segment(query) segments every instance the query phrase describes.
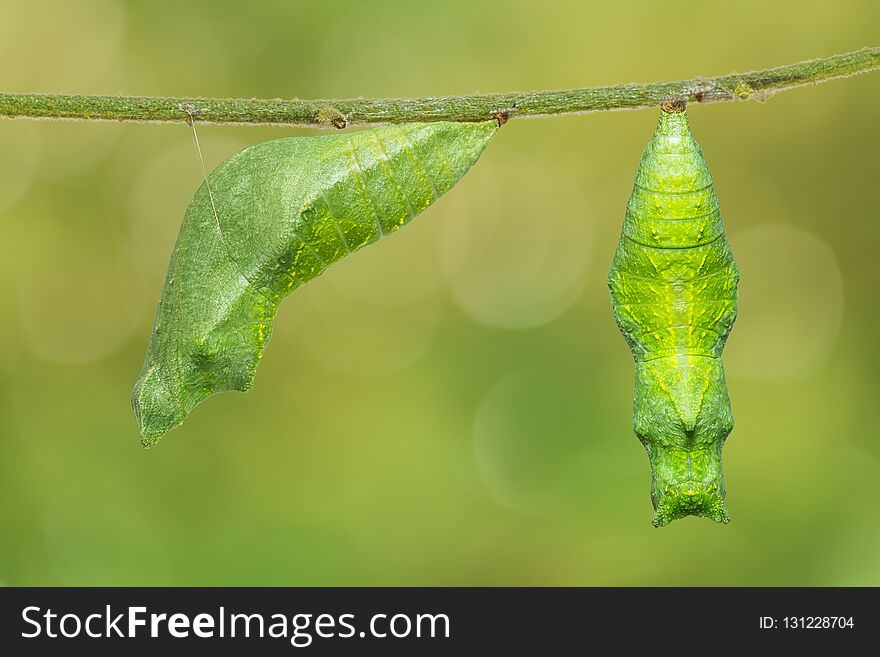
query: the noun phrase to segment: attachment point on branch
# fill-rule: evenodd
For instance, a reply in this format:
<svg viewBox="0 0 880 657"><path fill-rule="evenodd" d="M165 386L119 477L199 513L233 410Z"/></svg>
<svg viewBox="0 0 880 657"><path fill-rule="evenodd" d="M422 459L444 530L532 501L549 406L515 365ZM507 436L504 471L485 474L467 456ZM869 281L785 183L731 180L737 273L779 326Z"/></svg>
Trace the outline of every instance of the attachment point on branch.
<svg viewBox="0 0 880 657"><path fill-rule="evenodd" d="M207 109L203 108L199 108L191 103L186 102L178 104L179 109L187 114L187 122L191 128L194 124L196 115L207 113Z"/></svg>
<svg viewBox="0 0 880 657"><path fill-rule="evenodd" d="M687 101L681 98L676 98L672 99L661 100L660 107L663 112L670 114L682 113L686 111Z"/></svg>
<svg viewBox="0 0 880 657"><path fill-rule="evenodd" d="M505 125L510 119L513 114L514 110L512 109L505 109L503 110L497 110L491 113L494 119L495 119L499 127Z"/></svg>

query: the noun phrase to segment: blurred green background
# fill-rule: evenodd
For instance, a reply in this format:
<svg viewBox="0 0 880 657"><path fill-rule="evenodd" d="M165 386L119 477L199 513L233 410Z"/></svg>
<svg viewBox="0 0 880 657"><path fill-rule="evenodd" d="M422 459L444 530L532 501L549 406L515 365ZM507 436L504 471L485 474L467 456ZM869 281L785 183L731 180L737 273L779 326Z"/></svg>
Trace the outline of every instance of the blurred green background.
<svg viewBox="0 0 880 657"><path fill-rule="evenodd" d="M731 525L690 518L658 531L651 527L648 460L631 430L632 358L612 319L605 280L641 150L654 130L656 111L511 121L462 183L404 231L344 261L284 302L253 392L211 398L154 450L141 450L128 396L142 362L165 269L185 206L202 178L187 126L0 121L0 582L11 585L473 585L880 585L880 445L877 416L880 315L877 286L880 73L781 94L769 102L694 107L690 121L716 179L728 233L742 273L740 314L725 355L737 426L724 451ZM880 3L866 1L709 3L460 1L364 3L98 0L0 3L0 90L253 97L409 96L570 87L671 79L761 68L878 44ZM248 143L302 132L282 128L202 127L199 134L209 168Z"/></svg>

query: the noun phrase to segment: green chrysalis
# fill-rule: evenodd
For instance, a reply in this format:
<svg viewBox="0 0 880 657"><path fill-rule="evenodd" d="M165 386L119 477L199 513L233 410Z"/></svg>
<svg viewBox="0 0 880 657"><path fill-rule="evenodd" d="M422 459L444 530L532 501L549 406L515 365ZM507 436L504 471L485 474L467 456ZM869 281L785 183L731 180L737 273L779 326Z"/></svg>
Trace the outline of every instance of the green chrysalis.
<svg viewBox="0 0 880 657"><path fill-rule="evenodd" d="M144 366L131 396L144 446L155 444L163 434L181 423L198 403L215 392L250 389L259 360L270 336L277 305L298 286L320 275L330 264L400 228L456 184L479 157L499 126L495 121L475 123L442 122L385 127L348 134L280 139L258 144L232 156L214 170L198 190L186 211L169 266Z"/></svg>
<svg viewBox="0 0 880 657"><path fill-rule="evenodd" d="M701 150L691 134L683 102L671 102L663 104L658 127L641 160L609 277L614 317L635 359L634 431L648 452L652 473L653 524L658 527L688 515L704 516L723 523L728 522L721 465L721 449L734 424L720 355L736 317L738 273L722 224L717 196Z"/></svg>

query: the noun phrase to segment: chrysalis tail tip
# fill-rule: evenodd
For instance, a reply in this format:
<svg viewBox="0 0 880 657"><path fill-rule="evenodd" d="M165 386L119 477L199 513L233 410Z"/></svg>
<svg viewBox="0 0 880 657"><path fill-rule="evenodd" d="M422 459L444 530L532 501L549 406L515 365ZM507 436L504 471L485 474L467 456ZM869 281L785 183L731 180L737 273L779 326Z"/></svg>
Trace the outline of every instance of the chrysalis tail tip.
<svg viewBox="0 0 880 657"><path fill-rule="evenodd" d="M690 516L706 517L720 524L729 524L730 518L723 499L717 494L711 495L697 495L690 499L683 499L678 497L664 498L657 506L652 521L652 525L657 528L666 526L675 520Z"/></svg>
<svg viewBox="0 0 880 657"><path fill-rule="evenodd" d="M665 526L675 520L690 516L706 517L720 524L727 524L730 518L725 505L724 484L720 477L706 480L687 479L663 484L664 479L657 480L655 472L652 494L652 500L655 511L652 523L655 527Z"/></svg>
<svg viewBox="0 0 880 657"><path fill-rule="evenodd" d="M182 423L182 419L175 410L171 400L169 391L154 367L148 367L141 375L134 387L131 398L131 405L140 430L141 441L142 447L149 448L158 443L162 436L169 431Z"/></svg>
<svg viewBox="0 0 880 657"><path fill-rule="evenodd" d="M175 420L170 424L160 417L157 421L148 417L142 420L138 419L141 446L147 449L151 448L158 444L166 433L172 429L182 424L182 421Z"/></svg>

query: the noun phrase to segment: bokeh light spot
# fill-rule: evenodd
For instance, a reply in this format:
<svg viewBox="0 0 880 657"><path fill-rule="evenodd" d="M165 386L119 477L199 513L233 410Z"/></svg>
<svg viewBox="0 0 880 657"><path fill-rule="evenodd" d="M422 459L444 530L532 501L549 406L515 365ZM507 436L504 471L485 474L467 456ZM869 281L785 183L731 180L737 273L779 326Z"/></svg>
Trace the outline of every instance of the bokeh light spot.
<svg viewBox="0 0 880 657"><path fill-rule="evenodd" d="M454 300L472 319L490 326L513 329L534 327L554 320L571 306L580 294L589 264L592 245L590 215L577 191L566 185L566 178L536 167L521 157L492 160L492 168L475 169L472 174L476 180L468 181L453 193L444 205L440 241L441 270Z"/></svg>
<svg viewBox="0 0 880 657"><path fill-rule="evenodd" d="M843 306L843 287L841 273L835 256L828 244L812 234L795 227L783 224L765 224L734 234L731 239L733 251L741 273L739 316L725 352L725 362L730 376L753 379L784 379L800 375L812 368L820 366L830 353L838 334Z"/></svg>

